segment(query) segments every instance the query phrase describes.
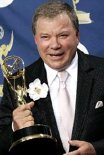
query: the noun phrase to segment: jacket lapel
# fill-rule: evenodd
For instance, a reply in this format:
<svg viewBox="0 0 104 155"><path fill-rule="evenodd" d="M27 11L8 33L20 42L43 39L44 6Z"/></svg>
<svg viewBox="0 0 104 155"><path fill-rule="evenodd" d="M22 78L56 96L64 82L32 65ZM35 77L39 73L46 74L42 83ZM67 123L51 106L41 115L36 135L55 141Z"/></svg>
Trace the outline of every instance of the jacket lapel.
<svg viewBox="0 0 104 155"><path fill-rule="evenodd" d="M87 117L87 114L90 102L90 98L91 90L93 83L94 70L92 66L90 66L90 64L87 58L84 54L79 52L78 55L78 77L77 92L76 103L75 118L73 130L72 135L72 139L76 139L80 140L82 131L83 131L86 121Z"/></svg>

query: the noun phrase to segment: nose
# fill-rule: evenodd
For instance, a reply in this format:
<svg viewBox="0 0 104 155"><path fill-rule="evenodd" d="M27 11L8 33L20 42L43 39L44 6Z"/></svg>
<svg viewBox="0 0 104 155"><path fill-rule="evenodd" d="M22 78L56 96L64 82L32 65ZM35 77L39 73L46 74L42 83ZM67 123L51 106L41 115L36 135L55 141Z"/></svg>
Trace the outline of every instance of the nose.
<svg viewBox="0 0 104 155"><path fill-rule="evenodd" d="M57 37L53 37L52 39L51 37L51 45L50 45L52 49L58 49L62 46L61 45L58 38Z"/></svg>

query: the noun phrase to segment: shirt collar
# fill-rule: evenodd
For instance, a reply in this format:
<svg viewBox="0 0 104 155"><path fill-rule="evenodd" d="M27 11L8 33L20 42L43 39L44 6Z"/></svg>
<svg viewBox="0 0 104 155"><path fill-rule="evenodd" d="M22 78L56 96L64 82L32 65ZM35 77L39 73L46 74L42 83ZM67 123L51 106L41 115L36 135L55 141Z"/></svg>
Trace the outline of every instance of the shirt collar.
<svg viewBox="0 0 104 155"><path fill-rule="evenodd" d="M53 81L56 77L57 73L57 70L55 70L51 68L46 64L44 64L46 69L47 74L47 78L49 87L50 87Z"/></svg>
<svg viewBox="0 0 104 155"><path fill-rule="evenodd" d="M72 78L76 81L77 81L77 77L78 65L78 55L76 51L76 54L71 63L66 70L69 74L69 76L70 74Z"/></svg>

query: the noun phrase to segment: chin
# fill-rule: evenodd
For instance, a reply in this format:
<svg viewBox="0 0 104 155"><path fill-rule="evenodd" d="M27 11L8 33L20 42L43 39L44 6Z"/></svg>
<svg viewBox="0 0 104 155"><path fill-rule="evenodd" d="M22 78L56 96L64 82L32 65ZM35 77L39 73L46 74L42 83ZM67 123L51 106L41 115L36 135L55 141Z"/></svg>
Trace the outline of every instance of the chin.
<svg viewBox="0 0 104 155"><path fill-rule="evenodd" d="M61 70L65 68L65 66L63 65L49 65L52 69L59 70Z"/></svg>

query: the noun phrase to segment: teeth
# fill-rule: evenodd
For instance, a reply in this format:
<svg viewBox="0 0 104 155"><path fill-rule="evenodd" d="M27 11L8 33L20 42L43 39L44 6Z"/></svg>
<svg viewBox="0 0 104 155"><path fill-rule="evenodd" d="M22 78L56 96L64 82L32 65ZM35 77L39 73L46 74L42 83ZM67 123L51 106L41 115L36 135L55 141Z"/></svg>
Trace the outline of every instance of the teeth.
<svg viewBox="0 0 104 155"><path fill-rule="evenodd" d="M63 54L61 54L49 54L52 56L59 56Z"/></svg>

